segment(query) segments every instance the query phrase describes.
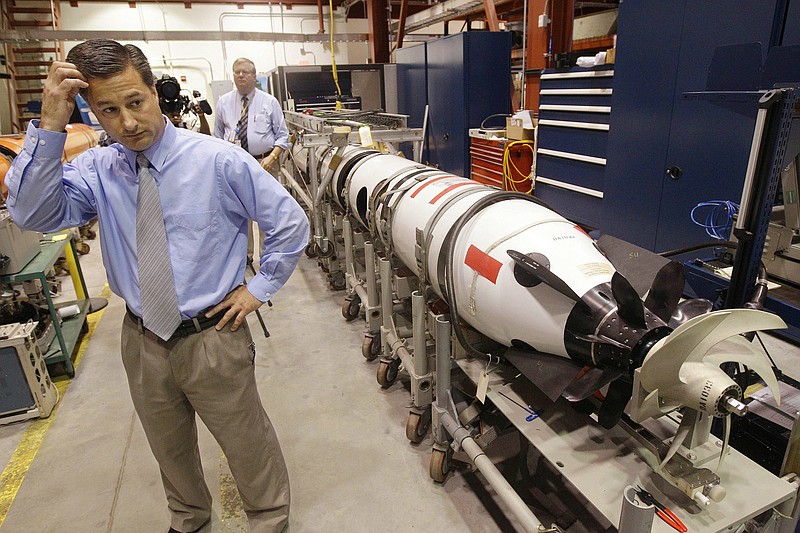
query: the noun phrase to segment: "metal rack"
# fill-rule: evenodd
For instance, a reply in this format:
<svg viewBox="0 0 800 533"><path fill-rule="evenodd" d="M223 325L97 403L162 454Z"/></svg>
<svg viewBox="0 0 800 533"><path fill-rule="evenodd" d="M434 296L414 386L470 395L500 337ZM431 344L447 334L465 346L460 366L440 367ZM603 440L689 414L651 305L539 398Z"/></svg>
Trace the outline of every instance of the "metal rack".
<svg viewBox="0 0 800 533"><path fill-rule="evenodd" d="M33 280L40 281L56 336L43 355L47 366L62 362L68 377L74 377L75 371L72 361L72 353L79 337L84 328L86 317L90 309L90 301L87 296L87 290L70 232L56 234L48 241L42 241L39 252L20 272L0 277L0 283L12 284ZM66 252L71 267L70 274L79 300L57 304L52 301L47 282L46 275L61 254ZM58 312L59 308L76 304L80 307L79 313L61 321Z"/></svg>
<svg viewBox="0 0 800 533"><path fill-rule="evenodd" d="M344 255L345 240L357 244L355 255L363 255L363 239L345 228L345 219L328 192L328 188L343 150L347 147L360 146L380 146L395 154L400 152L400 143L411 143L414 161L420 161L424 136L424 128L408 128L408 116L374 111L343 110L317 111L311 114L288 111L284 112L287 125L292 135L293 142L288 163L281 168L281 176L287 186L306 204L311 220L311 243L306 250L307 256L319 258L320 264L327 272L331 287L336 290L348 288ZM352 294L355 285L365 286L366 279L349 285ZM363 127L367 127L369 139L365 137Z"/></svg>

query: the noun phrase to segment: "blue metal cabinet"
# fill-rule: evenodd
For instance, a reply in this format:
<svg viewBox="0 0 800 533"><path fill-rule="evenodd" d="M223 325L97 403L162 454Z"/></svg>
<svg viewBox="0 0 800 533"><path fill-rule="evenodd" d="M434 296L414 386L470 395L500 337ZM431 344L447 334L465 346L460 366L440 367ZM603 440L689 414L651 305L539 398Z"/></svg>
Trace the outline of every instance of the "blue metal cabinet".
<svg viewBox="0 0 800 533"><path fill-rule="evenodd" d="M465 32L427 42L427 64L428 100L430 105L428 131L429 157L430 162L449 172L463 176L467 175L469 170L469 128L477 128L485 118L493 114L510 114L511 79L510 60L511 34L507 32Z"/></svg>
<svg viewBox="0 0 800 533"><path fill-rule="evenodd" d="M781 45L785 46L800 45L800 0L791 0L788 7L787 14L782 36Z"/></svg>
<svg viewBox="0 0 800 533"><path fill-rule="evenodd" d="M427 43L420 44L399 49L395 52L395 60L398 66L397 72L398 113L408 115L408 126L414 128L422 128L424 124L425 109L428 104L427 57ZM429 161L428 141L426 138L423 145L422 162ZM411 153L410 143L401 143L401 149L406 153Z"/></svg>
<svg viewBox="0 0 800 533"><path fill-rule="evenodd" d="M396 63L398 64L397 74L398 84L398 113L408 115L408 127L419 128L423 126L425 107L428 103L427 84L427 44L421 44L399 49L395 52Z"/></svg>
<svg viewBox="0 0 800 533"><path fill-rule="evenodd" d="M616 63L604 198L605 231L649 249L660 251L707 240L704 230L691 222L690 211L699 202L716 199L739 201L756 112L745 104L734 110L683 97L684 92L705 90L708 69L715 48L722 45L756 42L771 43L777 0L708 0L672 2L624 2L620 4Z"/></svg>
<svg viewBox="0 0 800 533"><path fill-rule="evenodd" d="M596 228L602 226L602 205L613 77L615 71L607 66L602 68L577 68L545 71L541 76L539 117L537 138L536 195L564 216L576 222Z"/></svg>

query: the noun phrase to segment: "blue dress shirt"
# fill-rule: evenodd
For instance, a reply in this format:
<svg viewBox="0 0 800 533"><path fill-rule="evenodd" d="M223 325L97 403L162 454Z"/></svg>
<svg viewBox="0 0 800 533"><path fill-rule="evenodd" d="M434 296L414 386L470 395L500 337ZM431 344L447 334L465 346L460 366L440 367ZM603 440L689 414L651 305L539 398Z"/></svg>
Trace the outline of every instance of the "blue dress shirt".
<svg viewBox="0 0 800 533"><path fill-rule="evenodd" d="M265 154L277 146L286 151L289 147L289 134L280 104L275 97L256 88L249 96L250 100L248 115L247 139L249 153L256 155ZM235 89L219 97L216 107L216 115L213 136L228 141L233 141L235 136L242 109L241 95Z"/></svg>
<svg viewBox="0 0 800 533"><path fill-rule="evenodd" d="M243 281L246 258L248 220L255 220L265 233L265 249L260 258L260 272L247 283L248 290L262 302L267 301L287 281L308 242L309 226L304 211L279 183L242 150L230 143L173 126L165 116L166 126L162 137L145 151L160 194L179 307L183 318L191 318L219 302ZM23 151L14 160L5 181L9 191L7 205L14 222L20 227L40 231L52 231L80 225L97 215L104 264L111 290L123 298L133 312L141 316L136 243L136 210L138 182L135 153L119 144L89 150L62 166L61 158L67 133L39 129L37 119L29 124Z"/></svg>

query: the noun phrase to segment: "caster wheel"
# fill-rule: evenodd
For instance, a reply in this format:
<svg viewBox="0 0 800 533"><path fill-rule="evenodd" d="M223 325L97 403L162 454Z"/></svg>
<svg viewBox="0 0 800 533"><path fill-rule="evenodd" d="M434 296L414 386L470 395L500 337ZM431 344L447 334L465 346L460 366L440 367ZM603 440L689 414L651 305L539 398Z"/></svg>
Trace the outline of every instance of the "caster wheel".
<svg viewBox="0 0 800 533"><path fill-rule="evenodd" d="M305 251L305 255L310 258L314 258L317 257L316 247L314 243L311 243L306 246Z"/></svg>
<svg viewBox="0 0 800 533"><path fill-rule="evenodd" d="M381 350L381 342L380 335L368 336L370 335L364 337L364 341L362 343L362 354L367 361L371 361L375 359L380 354Z"/></svg>
<svg viewBox="0 0 800 533"><path fill-rule="evenodd" d="M345 298L342 307L342 315L346 321L351 321L359 317L360 312L360 308L361 300L356 294L351 297Z"/></svg>
<svg viewBox="0 0 800 533"><path fill-rule="evenodd" d="M377 373L377 381L382 388L387 388L394 384L398 375L399 365L400 359L395 359L390 362L381 361Z"/></svg>
<svg viewBox="0 0 800 533"><path fill-rule="evenodd" d="M429 475L435 482L440 483L444 482L450 470L450 457L448 452L434 448L432 451L429 467Z"/></svg>
<svg viewBox="0 0 800 533"><path fill-rule="evenodd" d="M412 444L417 444L421 442L429 429L431 422L431 413L430 409L426 409L423 413L410 412L407 419L406 430L406 436Z"/></svg>
<svg viewBox="0 0 800 533"><path fill-rule="evenodd" d="M314 246L314 250L316 255L321 258L328 258L334 255L335 251L333 244L329 242L327 246L327 250L323 251L321 247L315 243Z"/></svg>
<svg viewBox="0 0 800 533"><path fill-rule="evenodd" d="M330 276L330 284L332 289L337 291L346 289L346 280L343 272L340 271L335 273Z"/></svg>
<svg viewBox="0 0 800 533"><path fill-rule="evenodd" d="M84 255L89 253L90 251L90 246L84 242L76 242L75 244L74 242L75 248L75 249L79 255Z"/></svg>

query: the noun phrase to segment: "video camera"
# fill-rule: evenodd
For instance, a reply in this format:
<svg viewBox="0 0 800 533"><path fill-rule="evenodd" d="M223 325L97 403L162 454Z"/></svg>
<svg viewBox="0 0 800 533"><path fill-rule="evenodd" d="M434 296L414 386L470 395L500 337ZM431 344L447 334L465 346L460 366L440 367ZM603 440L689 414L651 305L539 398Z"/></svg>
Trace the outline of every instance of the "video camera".
<svg viewBox="0 0 800 533"><path fill-rule="evenodd" d="M212 110L207 100L201 97L201 93L197 90L193 91L192 100L187 94L183 94L179 83L176 78L167 74L163 74L161 79L156 81L156 89L159 99L159 103L162 113L167 114L179 112L181 114L185 114L190 111L197 114L194 104L196 103L199 110L204 114L208 115L212 114Z"/></svg>

